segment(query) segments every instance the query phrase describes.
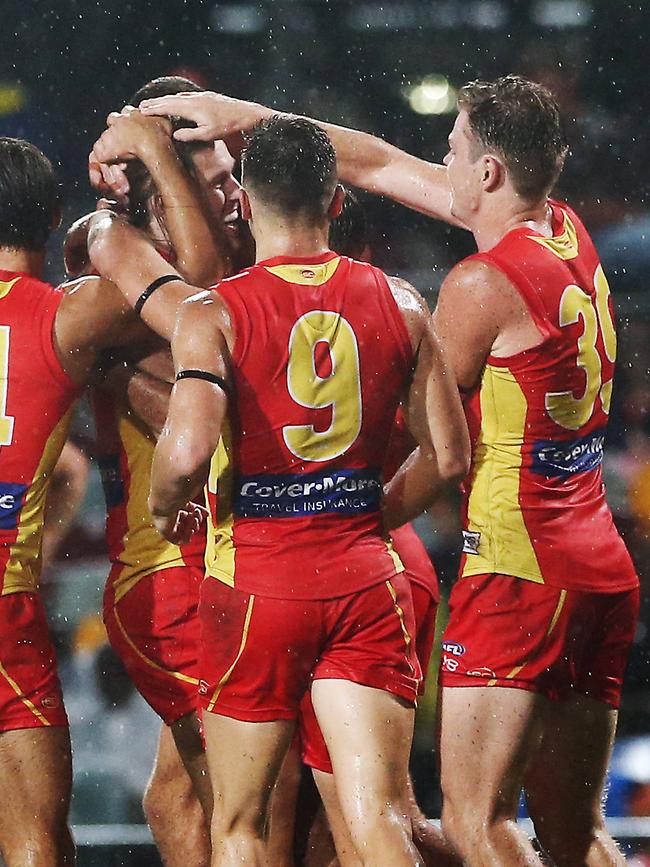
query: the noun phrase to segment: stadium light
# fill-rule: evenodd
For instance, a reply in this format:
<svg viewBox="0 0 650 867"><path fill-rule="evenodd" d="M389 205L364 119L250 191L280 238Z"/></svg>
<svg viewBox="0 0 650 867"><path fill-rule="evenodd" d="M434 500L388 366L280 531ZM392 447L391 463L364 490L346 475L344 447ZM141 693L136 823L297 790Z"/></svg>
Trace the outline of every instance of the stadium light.
<svg viewBox="0 0 650 867"><path fill-rule="evenodd" d="M445 76L441 74L431 74L424 77L421 81L414 85L408 85L403 88L403 94L414 112L421 115L439 115L453 112L456 107L457 91Z"/></svg>

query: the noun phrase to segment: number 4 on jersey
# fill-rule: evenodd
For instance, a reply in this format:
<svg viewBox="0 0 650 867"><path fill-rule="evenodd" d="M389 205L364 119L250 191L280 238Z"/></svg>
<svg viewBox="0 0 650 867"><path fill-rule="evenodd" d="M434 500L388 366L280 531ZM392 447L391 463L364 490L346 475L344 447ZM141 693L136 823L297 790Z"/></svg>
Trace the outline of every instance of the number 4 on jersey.
<svg viewBox="0 0 650 867"><path fill-rule="evenodd" d="M6 325L0 325L0 446L10 445L12 441L14 426L14 417L6 415L8 377L9 355L10 327Z"/></svg>

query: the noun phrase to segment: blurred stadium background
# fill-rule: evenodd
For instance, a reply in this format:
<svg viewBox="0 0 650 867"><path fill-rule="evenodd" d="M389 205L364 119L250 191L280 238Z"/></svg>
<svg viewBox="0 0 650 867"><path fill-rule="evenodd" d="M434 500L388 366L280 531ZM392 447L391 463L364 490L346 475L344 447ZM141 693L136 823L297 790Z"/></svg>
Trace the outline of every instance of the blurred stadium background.
<svg viewBox="0 0 650 867"><path fill-rule="evenodd" d="M369 130L426 159L442 160L454 114L456 89L467 79L517 72L545 83L555 91L566 118L572 151L557 194L570 199L596 237L614 294L620 330L619 360L605 469L611 504L643 578L643 612L631 661L611 774L607 812L616 817L650 817L650 435L650 297L646 286L650 267L650 135L647 66L650 47L650 8L646 2L562 0L280 0L213 2L209 0L70 0L62 3L3 0L0 34L0 133L33 140L58 165L66 197L64 228L95 205L85 172L86 157L110 110L119 109L138 87L155 76L179 72L212 89ZM80 864L154 864L142 827L123 828L118 834L99 825L143 823L140 799L151 765L158 726L106 646L98 613L107 567L103 537L104 510L98 475L93 470L81 514L46 579L44 587L58 641L61 670L74 740L76 781L73 814L81 844ZM472 249L471 238L390 203L363 196L371 228L371 245L376 264L411 280L434 304L436 290L449 267ZM454 576L459 537L455 503L443 503L417 523L447 591ZM413 764L421 800L430 815L440 815L434 755L434 679L419 714ZM624 837L632 828L647 836L626 843L636 866L650 863L650 820L617 825ZM74 440L92 457L93 431L83 406L75 427ZM60 234L52 244L47 276L55 283L63 277Z"/></svg>

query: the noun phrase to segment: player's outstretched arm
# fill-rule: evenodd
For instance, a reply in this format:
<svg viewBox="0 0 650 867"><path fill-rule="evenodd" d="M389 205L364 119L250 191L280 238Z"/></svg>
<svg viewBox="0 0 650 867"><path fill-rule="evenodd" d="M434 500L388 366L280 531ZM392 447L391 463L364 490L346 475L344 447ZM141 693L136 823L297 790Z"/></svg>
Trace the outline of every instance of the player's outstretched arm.
<svg viewBox="0 0 650 867"><path fill-rule="evenodd" d="M469 435L455 379L440 342L432 326L428 308L418 294L403 281L399 281L404 296L401 307L412 341L418 337L416 366L405 407L405 418L410 431L419 444L385 488L385 520L389 529L396 527L415 517L428 507L445 487L460 482L469 471L470 453Z"/></svg>
<svg viewBox="0 0 650 867"><path fill-rule="evenodd" d="M126 107L122 112L109 115L107 128L94 145L89 160L90 179L96 181L101 174L100 166L119 163L138 158L146 167L160 196L170 241L176 255L176 266L188 282L201 286L211 285L231 272L231 262L223 228L219 222L211 219L204 193L195 178L191 177L185 169L174 146L171 134L171 125L167 119L146 116L131 107Z"/></svg>
<svg viewBox="0 0 650 867"><path fill-rule="evenodd" d="M137 309L142 320L154 331L167 341L171 340L180 306L185 299L201 290L184 282L180 274L162 258L147 236L124 221L111 211L101 211L93 215L88 236L88 249L93 265L101 275L116 285L130 306ZM177 277L177 279L162 283L138 306L145 291L152 288L161 277Z"/></svg>
<svg viewBox="0 0 650 867"><path fill-rule="evenodd" d="M230 384L228 339L230 335L227 311L216 294L207 292L183 304L171 345L177 377L170 396L167 420L157 443L153 462L149 506L157 528L168 538L173 539L178 531L177 517L187 502L199 493L207 478L211 459L217 447L226 410Z"/></svg>
<svg viewBox="0 0 650 867"><path fill-rule="evenodd" d="M339 176L342 180L376 194L389 197L412 209L453 224L460 225L450 212L450 194L446 166L425 161L409 154L373 135L309 118L327 132L336 150ZM180 140L230 140L253 127L259 122L280 113L261 105L210 92L198 93L186 93L143 101L140 107L144 114L180 116L196 123L196 128L179 130L173 135Z"/></svg>

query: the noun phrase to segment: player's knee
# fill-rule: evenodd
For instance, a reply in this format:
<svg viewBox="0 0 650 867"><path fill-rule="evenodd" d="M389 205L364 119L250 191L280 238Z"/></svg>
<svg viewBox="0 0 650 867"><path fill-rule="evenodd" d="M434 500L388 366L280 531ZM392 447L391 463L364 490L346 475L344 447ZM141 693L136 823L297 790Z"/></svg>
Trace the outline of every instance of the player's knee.
<svg viewBox="0 0 650 867"><path fill-rule="evenodd" d="M3 841L2 845L4 864L8 867L66 867L73 867L75 859L75 849L69 827L66 823L55 824L37 819L27 827L21 826L11 838Z"/></svg>

